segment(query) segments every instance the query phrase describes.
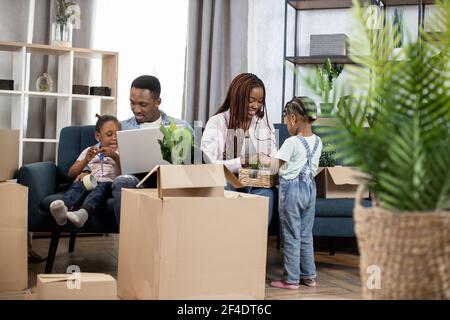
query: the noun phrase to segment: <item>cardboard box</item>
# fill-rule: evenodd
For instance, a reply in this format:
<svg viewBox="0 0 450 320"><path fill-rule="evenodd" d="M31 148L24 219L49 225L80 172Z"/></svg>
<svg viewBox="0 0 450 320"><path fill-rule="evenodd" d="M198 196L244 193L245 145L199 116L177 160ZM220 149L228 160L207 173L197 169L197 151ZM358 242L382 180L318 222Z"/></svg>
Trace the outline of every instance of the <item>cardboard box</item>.
<svg viewBox="0 0 450 320"><path fill-rule="evenodd" d="M0 181L4 181L10 179L12 179L14 174L17 169L19 157L19 130L12 130L0 129L0 149L2 153L2 157L0 157Z"/></svg>
<svg viewBox="0 0 450 320"><path fill-rule="evenodd" d="M0 183L0 292L11 291L22 291L28 287L27 250L27 226L28 188L19 184L6 182Z"/></svg>
<svg viewBox="0 0 450 320"><path fill-rule="evenodd" d="M36 299L36 295L32 293L29 289L25 289L27 290L18 291L6 292L0 292L0 300L34 300Z"/></svg>
<svg viewBox="0 0 450 320"><path fill-rule="evenodd" d="M36 291L38 300L118 300L116 280L111 275L99 273L74 273L72 274L39 274L37 277L37 286Z"/></svg>
<svg viewBox="0 0 450 320"><path fill-rule="evenodd" d="M317 198L325 198L329 199L334 198L355 198L357 188L361 183L360 178L364 175L352 167L336 166L334 167L319 167L316 177ZM363 195L364 199L369 196L368 190Z"/></svg>
<svg viewBox="0 0 450 320"><path fill-rule="evenodd" d="M118 295L124 299L263 299L265 291L266 259L268 219L268 198L252 195L233 192L223 192L227 177L234 187L240 185L235 176L221 165L188 165L182 166L168 165L156 167L158 185L158 189L123 189L122 197L118 268Z"/></svg>

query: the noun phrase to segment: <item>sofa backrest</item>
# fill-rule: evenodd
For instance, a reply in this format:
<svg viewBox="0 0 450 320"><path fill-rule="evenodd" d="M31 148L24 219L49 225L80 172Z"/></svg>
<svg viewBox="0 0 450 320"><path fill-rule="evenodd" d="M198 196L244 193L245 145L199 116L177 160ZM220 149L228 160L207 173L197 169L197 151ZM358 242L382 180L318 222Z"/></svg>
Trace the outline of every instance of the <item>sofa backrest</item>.
<svg viewBox="0 0 450 320"><path fill-rule="evenodd" d="M67 176L68 171L80 154L84 149L97 143L95 139L95 126L91 125L86 126L71 126L63 128L61 131L58 150L58 161L57 165L61 173Z"/></svg>

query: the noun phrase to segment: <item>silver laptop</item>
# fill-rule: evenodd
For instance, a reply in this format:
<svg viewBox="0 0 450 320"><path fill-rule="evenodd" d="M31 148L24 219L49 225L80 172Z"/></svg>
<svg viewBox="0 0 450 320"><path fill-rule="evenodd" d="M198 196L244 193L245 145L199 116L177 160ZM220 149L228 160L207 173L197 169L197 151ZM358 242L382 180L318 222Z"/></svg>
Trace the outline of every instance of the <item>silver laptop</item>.
<svg viewBox="0 0 450 320"><path fill-rule="evenodd" d="M156 165L169 164L168 162L162 159L160 146L157 140L164 138L159 128L151 128L149 129L139 129L120 131L117 132L118 145L118 149L120 156L121 170L121 174L129 174L146 173L153 169Z"/></svg>

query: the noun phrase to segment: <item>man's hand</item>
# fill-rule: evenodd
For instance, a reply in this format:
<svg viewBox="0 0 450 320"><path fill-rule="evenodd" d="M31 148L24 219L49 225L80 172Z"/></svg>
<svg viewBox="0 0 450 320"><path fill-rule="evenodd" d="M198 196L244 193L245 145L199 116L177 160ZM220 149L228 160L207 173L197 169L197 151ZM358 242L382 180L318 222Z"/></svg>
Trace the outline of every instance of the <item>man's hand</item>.
<svg viewBox="0 0 450 320"><path fill-rule="evenodd" d="M83 181L81 180L85 177L84 176L91 174L88 172L83 172L81 173L76 177L75 181Z"/></svg>
<svg viewBox="0 0 450 320"><path fill-rule="evenodd" d="M92 146L87 152L85 158L86 164L88 164L96 155L98 151L96 147L94 146Z"/></svg>

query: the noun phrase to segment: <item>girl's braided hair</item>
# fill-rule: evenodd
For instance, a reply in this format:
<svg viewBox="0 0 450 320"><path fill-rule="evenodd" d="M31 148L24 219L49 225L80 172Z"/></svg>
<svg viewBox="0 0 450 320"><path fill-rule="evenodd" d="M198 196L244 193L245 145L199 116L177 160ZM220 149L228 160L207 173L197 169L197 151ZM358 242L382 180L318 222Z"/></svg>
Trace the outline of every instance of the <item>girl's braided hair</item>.
<svg viewBox="0 0 450 320"><path fill-rule="evenodd" d="M295 97L284 106L283 112L284 116L290 115L292 114L296 114L306 119L311 123L317 119L316 106L315 102L311 98L303 96Z"/></svg>

